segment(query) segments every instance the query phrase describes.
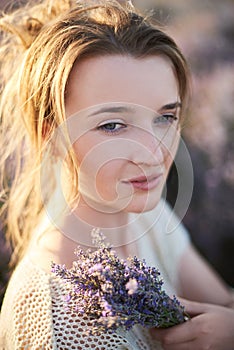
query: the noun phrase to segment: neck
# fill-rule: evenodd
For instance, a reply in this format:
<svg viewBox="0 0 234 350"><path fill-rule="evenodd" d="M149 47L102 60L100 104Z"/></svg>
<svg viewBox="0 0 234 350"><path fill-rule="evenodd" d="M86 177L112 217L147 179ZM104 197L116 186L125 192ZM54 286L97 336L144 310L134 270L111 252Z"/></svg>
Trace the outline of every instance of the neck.
<svg viewBox="0 0 234 350"><path fill-rule="evenodd" d="M127 212L106 213L96 210L80 202L75 209L68 214L58 215L51 220L51 218L47 210L46 221L50 227L52 225L55 229L46 230L38 228L37 240L40 246L37 245L37 251L39 247L42 255L46 257L45 262L48 266L48 260L64 264L67 266L71 266L72 262L75 258L74 251L79 245L84 250L93 247L91 232L94 228L99 228L106 238L106 242L111 244L113 248L121 258L126 258L130 255L137 255L137 247L136 242L139 237L136 237L136 233L133 227L135 220L139 220L138 216L134 217L134 220ZM45 228L47 225L45 222ZM39 232L45 232L42 234Z"/></svg>
<svg viewBox="0 0 234 350"><path fill-rule="evenodd" d="M65 217L61 225L62 231L67 237L75 241L80 245L85 246L92 246L91 232L93 228L99 228L105 236L107 241L115 247L120 246L126 244L128 239L129 225L129 214L123 211L112 213L107 213L103 211L105 210L100 211L93 208L80 201L76 208L69 214Z"/></svg>

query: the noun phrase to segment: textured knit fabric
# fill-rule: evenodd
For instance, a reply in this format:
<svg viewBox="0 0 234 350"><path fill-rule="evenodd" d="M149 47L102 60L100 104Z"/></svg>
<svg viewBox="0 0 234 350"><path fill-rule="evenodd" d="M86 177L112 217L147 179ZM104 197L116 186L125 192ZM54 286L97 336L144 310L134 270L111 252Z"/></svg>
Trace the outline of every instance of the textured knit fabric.
<svg viewBox="0 0 234 350"><path fill-rule="evenodd" d="M158 350L162 347L152 340L146 330L140 327L135 327L129 332L109 334L108 333L97 336L90 336L86 334L89 327L89 319L86 315L82 317L73 312L66 309L64 305L64 296L66 292L66 286L57 278L31 262L30 257L26 255L16 268L9 283L2 307L0 318L0 350L21 350L25 349L36 350L51 350L112 349ZM135 230L138 235L137 244L140 258L146 258L147 263L156 267L160 270L164 281L164 287L169 295L176 294L176 288L178 281L177 273L179 260L189 243L187 232L173 215L171 222L171 211L162 201L159 206L154 210L141 216L136 225ZM169 220L171 232L167 232Z"/></svg>

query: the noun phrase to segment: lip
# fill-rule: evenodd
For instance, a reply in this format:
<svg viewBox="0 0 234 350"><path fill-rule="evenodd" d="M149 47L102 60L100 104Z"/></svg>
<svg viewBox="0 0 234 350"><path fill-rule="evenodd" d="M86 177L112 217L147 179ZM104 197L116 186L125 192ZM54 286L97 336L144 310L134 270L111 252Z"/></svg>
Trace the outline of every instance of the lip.
<svg viewBox="0 0 234 350"><path fill-rule="evenodd" d="M161 180L163 174L161 173L159 174L153 175L146 177L148 176L141 176L127 180L128 181L123 181L124 183L129 184L133 186L133 188L142 190L143 191L148 191L153 189L157 187L159 184Z"/></svg>

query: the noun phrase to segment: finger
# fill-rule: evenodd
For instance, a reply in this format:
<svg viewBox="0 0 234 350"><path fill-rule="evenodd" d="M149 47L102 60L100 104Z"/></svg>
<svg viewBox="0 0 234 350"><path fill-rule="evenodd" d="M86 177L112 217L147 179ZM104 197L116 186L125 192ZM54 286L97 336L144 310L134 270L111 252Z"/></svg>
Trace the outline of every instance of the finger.
<svg viewBox="0 0 234 350"><path fill-rule="evenodd" d="M207 312L209 308L209 304L192 301L186 299L180 298L178 298L181 304L185 307L185 311L190 315L193 316L201 314Z"/></svg>
<svg viewBox="0 0 234 350"><path fill-rule="evenodd" d="M195 339L196 337L196 323L194 323L193 319L191 319L182 324L168 328L169 329L156 329L154 328L150 330L151 336L166 345L183 343L185 342L189 342Z"/></svg>
<svg viewBox="0 0 234 350"><path fill-rule="evenodd" d="M198 350L199 348L197 344L193 341L189 342L187 342L176 344L172 344L166 345L168 344L162 344L163 348L163 350Z"/></svg>

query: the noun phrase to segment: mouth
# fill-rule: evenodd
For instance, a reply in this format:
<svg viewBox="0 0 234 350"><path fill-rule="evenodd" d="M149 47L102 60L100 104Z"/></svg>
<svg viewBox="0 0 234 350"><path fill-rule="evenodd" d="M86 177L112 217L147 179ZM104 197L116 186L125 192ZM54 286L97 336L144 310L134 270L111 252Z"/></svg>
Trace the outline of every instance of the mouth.
<svg viewBox="0 0 234 350"><path fill-rule="evenodd" d="M148 177L146 176L141 176L127 180L128 181L123 181L123 183L132 185L134 189L139 189L143 191L148 191L153 189L157 187L161 181L163 174L161 173L159 174L153 175Z"/></svg>

